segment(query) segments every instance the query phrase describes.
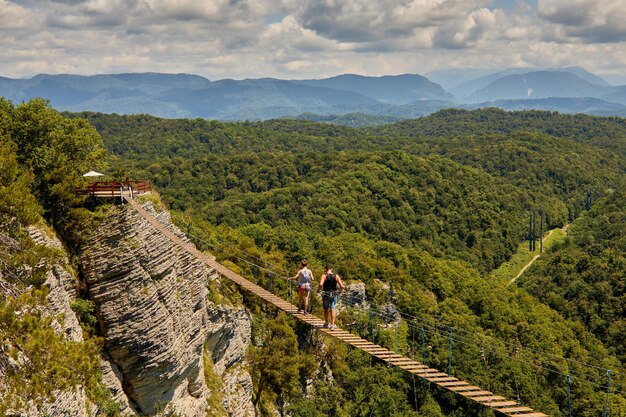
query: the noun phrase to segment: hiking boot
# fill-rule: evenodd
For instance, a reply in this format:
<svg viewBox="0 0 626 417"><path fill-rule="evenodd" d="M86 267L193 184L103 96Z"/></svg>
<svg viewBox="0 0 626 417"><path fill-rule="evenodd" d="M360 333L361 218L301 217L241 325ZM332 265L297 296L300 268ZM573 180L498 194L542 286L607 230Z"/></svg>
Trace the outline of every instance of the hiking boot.
<svg viewBox="0 0 626 417"><path fill-rule="evenodd" d="M328 328L329 324L328 322L324 322L323 326L321 326L325 329Z"/></svg>
<svg viewBox="0 0 626 417"><path fill-rule="evenodd" d="M330 330L334 330L335 329L335 325L333 324L332 323L329 327Z"/></svg>

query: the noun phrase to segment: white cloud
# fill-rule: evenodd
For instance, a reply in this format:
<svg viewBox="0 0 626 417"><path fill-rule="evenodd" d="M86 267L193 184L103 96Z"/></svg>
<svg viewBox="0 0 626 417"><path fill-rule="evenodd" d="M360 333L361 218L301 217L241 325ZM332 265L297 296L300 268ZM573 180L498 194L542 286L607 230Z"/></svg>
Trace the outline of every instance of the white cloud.
<svg viewBox="0 0 626 417"><path fill-rule="evenodd" d="M37 19L37 15L26 8L14 3L4 0L0 0L0 27L3 31L19 29L26 29L31 24L33 20Z"/></svg>
<svg viewBox="0 0 626 417"><path fill-rule="evenodd" d="M579 65L615 73L626 66L626 7L620 7L624 0L539 0L536 9L522 0L517 9L494 9L492 0L318 0L309 2L285 0L0 0L0 76L27 76L42 72L52 73L65 72L89 74L128 71L193 72L215 79L273 76L289 78L316 77L348 72L376 75L399 73L423 73L436 68Z"/></svg>
<svg viewBox="0 0 626 417"><path fill-rule="evenodd" d="M620 43L626 41L626 8L623 0L596 0L592 1L580 0L539 0L537 11L538 16L555 25L559 28L564 36L600 43Z"/></svg>
<svg viewBox="0 0 626 417"><path fill-rule="evenodd" d="M365 42L381 44L383 50L388 43L398 39L405 40L406 47L430 45L433 42L424 42L423 37L414 37L417 32L432 34L435 29L462 28L473 23L467 21L481 11L488 1L482 0L395 0L376 2L365 0L323 0L315 2L309 2L295 12L295 16L302 26L314 31L322 36L339 41L358 43ZM419 41L417 45L411 45L411 41ZM445 42L440 46L447 47Z"/></svg>
<svg viewBox="0 0 626 417"><path fill-rule="evenodd" d="M496 25L496 18L493 11L486 9L479 9L469 14L465 19L454 21L439 28L434 37L434 45L446 48L464 48L477 42Z"/></svg>

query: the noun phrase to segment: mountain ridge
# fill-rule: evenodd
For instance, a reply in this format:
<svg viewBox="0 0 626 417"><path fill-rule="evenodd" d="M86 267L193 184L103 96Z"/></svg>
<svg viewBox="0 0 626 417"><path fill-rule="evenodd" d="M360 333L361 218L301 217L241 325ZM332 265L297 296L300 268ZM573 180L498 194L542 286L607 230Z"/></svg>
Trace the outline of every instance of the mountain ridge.
<svg viewBox="0 0 626 417"><path fill-rule="evenodd" d="M528 73L507 75L491 82L468 97L468 101L473 102L493 101L511 99L524 99L531 98L535 99L558 97L566 97L570 98L579 97L585 97L598 98L611 92L611 87L599 86L591 83L571 73L562 71L537 71Z"/></svg>
<svg viewBox="0 0 626 417"><path fill-rule="evenodd" d="M360 92L360 93L373 98L383 103L392 104L408 104L422 99L453 100L453 96L447 92L439 85L429 80L423 76L415 74L386 75L377 77L365 76L354 74L343 74L328 78L316 80L292 80L298 84L324 86L344 91Z"/></svg>
<svg viewBox="0 0 626 417"><path fill-rule="evenodd" d="M238 80L233 79L211 80L199 75L181 73L171 74L153 72L87 75L57 74L39 74L30 78L18 79L0 77L0 96L19 103L38 97L46 98L58 111L78 112L87 111L122 114L147 114L167 118L203 118L229 121L244 120L262 120L314 114L322 117L360 113L371 116L382 116L402 119L421 117L445 108L477 108L493 106L508 110L531 109L609 116L626 116L626 86L610 86L601 78L577 66L558 70L529 71L525 69L511 69L474 78L448 91L422 75L412 74L369 76L354 74L344 74L322 79L287 80L270 77ZM469 98L462 95L471 91ZM462 100L457 102L452 93Z"/></svg>

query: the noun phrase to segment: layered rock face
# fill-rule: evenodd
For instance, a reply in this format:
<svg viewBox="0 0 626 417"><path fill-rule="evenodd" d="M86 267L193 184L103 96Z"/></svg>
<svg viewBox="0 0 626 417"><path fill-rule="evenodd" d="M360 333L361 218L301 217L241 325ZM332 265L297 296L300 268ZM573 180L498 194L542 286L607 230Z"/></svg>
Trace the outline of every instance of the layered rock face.
<svg viewBox="0 0 626 417"><path fill-rule="evenodd" d="M66 257L61 259L47 270L44 279L44 286L48 288L47 303L42 309L42 314L52 318L51 325L57 334L63 334L66 339L76 342L83 341L82 329L76 316L70 306L70 302L76 295L76 288L77 278L68 270L69 259ZM37 407L32 401L18 415L28 417L58 416L77 417L86 417L91 415L88 410L94 408L89 406L83 387L77 387L73 389L62 391L58 390L53 392L53 400L44 403ZM63 246L56 236L38 227L32 226L28 228L28 234L35 244L57 249L63 250ZM10 366L21 367L28 366L29 358L24 356L14 359L0 351L0 385L3 380L3 376ZM16 288L12 292L19 293ZM63 320L59 321L60 316Z"/></svg>
<svg viewBox="0 0 626 417"><path fill-rule="evenodd" d="M207 335L207 347L212 351L212 360L214 364L214 371L222 377L223 385L222 393L224 398L223 405L228 414L233 417L251 417L255 415L254 408L251 401L253 388L252 379L249 373L238 364L241 364L247 348L251 341L251 320L249 314L242 308L234 309L230 307L209 305L209 327Z"/></svg>
<svg viewBox="0 0 626 417"><path fill-rule="evenodd" d="M215 272L175 245L155 229L131 207L113 207L108 219L98 229L81 255L81 263L90 298L96 303L96 309L105 343L105 350L110 362L105 368L105 381L116 395L126 394L129 400L127 411L132 408L139 415L153 414L165 410L189 417L206 416L207 398L211 395L205 383L202 357L205 341L215 364L215 371L225 379L224 391L232 391L240 406L230 408L230 397L226 395L224 405L231 415L243 416L240 410L249 408L251 392L250 376L245 372L229 384L231 367L241 362L250 339L250 318L242 307L218 307L208 301L208 281L215 278ZM164 213L162 221L170 226L168 215Z"/></svg>

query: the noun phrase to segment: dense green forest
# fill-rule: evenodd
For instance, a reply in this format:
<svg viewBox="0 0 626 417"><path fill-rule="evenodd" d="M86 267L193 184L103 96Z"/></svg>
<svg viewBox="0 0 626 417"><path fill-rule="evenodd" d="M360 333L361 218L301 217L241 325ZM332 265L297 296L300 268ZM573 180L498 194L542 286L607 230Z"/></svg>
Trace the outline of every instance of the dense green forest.
<svg viewBox="0 0 626 417"><path fill-rule="evenodd" d="M59 255L31 245L23 228L44 218L60 232L70 250L80 245L92 217L74 190L82 184L80 173L110 163L113 176L150 178L171 208L191 221L194 232L222 245L221 261L253 279L237 259L241 249L281 272L294 270L299 258L308 257L318 277L323 264L330 262L348 282L364 282L369 301L378 305L392 304L414 318L399 321L399 350L408 355L423 355L419 329L424 329L427 363L445 370L448 358L448 326L455 327L453 374L554 416L567 416L565 374L571 374L574 416L598 416L603 410L607 368L614 371L609 416L626 416L624 389L624 153L623 120L531 112L507 113L498 111L444 112L426 118L378 128L355 129L294 120L231 124L199 120L163 120L147 116L83 115L102 134L103 142L90 125L78 117L64 118L38 100L18 106L2 100L0 115L0 202L2 221L2 274L10 278L17 265L30 264L33 272L14 283L41 286L41 259L57 260ZM249 352L253 378L257 381L256 404L264 415L283 410L294 416L444 416L491 415L488 411L426 385L343 345L318 338L305 327L272 311L257 300L247 299L255 318L254 342ZM0 331L5 341L31 350L42 376L37 384L19 384L38 374L14 374L15 385L26 397L43 399L55 387L88 381L90 399L116 412L98 381L97 364L92 360L99 347L96 337L77 347L50 333L46 319L35 315L14 320L16 310L43 300L36 294L0 304ZM529 207L542 212L549 227L571 223L568 240L540 258L515 287L491 280L488 273L507 259L526 236ZM369 338L373 326L367 312L355 307L340 313L341 325ZM394 347L393 319L374 319L374 337L385 346ZM42 346L55 353L55 374L46 373L50 355L36 356ZM13 391L0 406L14 406L22 398ZM102 144L110 151L105 159Z"/></svg>
<svg viewBox="0 0 626 417"><path fill-rule="evenodd" d="M543 302L560 313L565 317L582 322L590 330L624 363L626 359L626 284L625 280L626 262L626 199L624 194L615 192L600 201L573 223L569 230L569 238L562 246L554 249L547 257L542 257L524 277L521 285Z"/></svg>
<svg viewBox="0 0 626 417"><path fill-rule="evenodd" d="M453 109L443 110L430 117L403 121L395 124L392 128L395 135L411 136L447 137L466 136L470 133L475 135L506 134L522 131L547 134L554 137L571 139L583 143L587 143L599 147L614 150L622 155L626 154L626 119L617 117L601 117L578 114L574 115L569 115L546 111L532 111L510 112L494 108L471 111ZM379 133L387 131L387 126L372 128L372 132Z"/></svg>
<svg viewBox="0 0 626 417"><path fill-rule="evenodd" d="M507 112L489 109L474 111L448 110L420 119L360 129L296 120L228 124L202 120L165 120L147 116L122 116L87 113L79 114L95 126L105 140L113 176L150 178L169 206L185 216L207 241L244 250L280 271L293 270L299 258L308 257L318 277L323 264L330 262L348 282L364 282L369 300L380 305L393 301L399 310L412 314L425 330L430 365L447 367L447 326L452 325L460 331L455 341L453 372L495 392L515 398L553 416L567 415L565 374L572 374L574 416L597 416L604 404L605 369L614 369L613 391L609 397L611 415L626 415L623 371L623 306L624 281L623 242L617 237L623 227L623 204L613 200L624 194L626 128L623 119L563 115L547 112ZM334 377L334 385L320 378L293 390L309 377L305 369L285 363L293 378L275 381L256 401L268 413L287 404L293 416L336 415L408 415L411 408L421 416L468 416L483 413L451 395L417 386L410 379L343 348L333 348L324 355L313 345L301 342L304 329L277 316L278 322L260 321L259 335L296 333L305 363L326 363ZM523 289L490 280L488 273L508 259L527 234L529 208L542 213L549 228L573 222L570 241L544 257L523 281ZM341 314L341 322L366 337L370 331L367 315L357 309ZM407 354L421 354L410 320L401 324L400 349ZM377 323L379 342L391 346L393 337L388 322ZM236 256L222 253L222 261L243 273ZM561 285L575 268L580 275L575 286ZM391 403L385 405L370 394L383 390ZM602 279L593 272L603 268ZM567 261L560 271L560 258Z"/></svg>

